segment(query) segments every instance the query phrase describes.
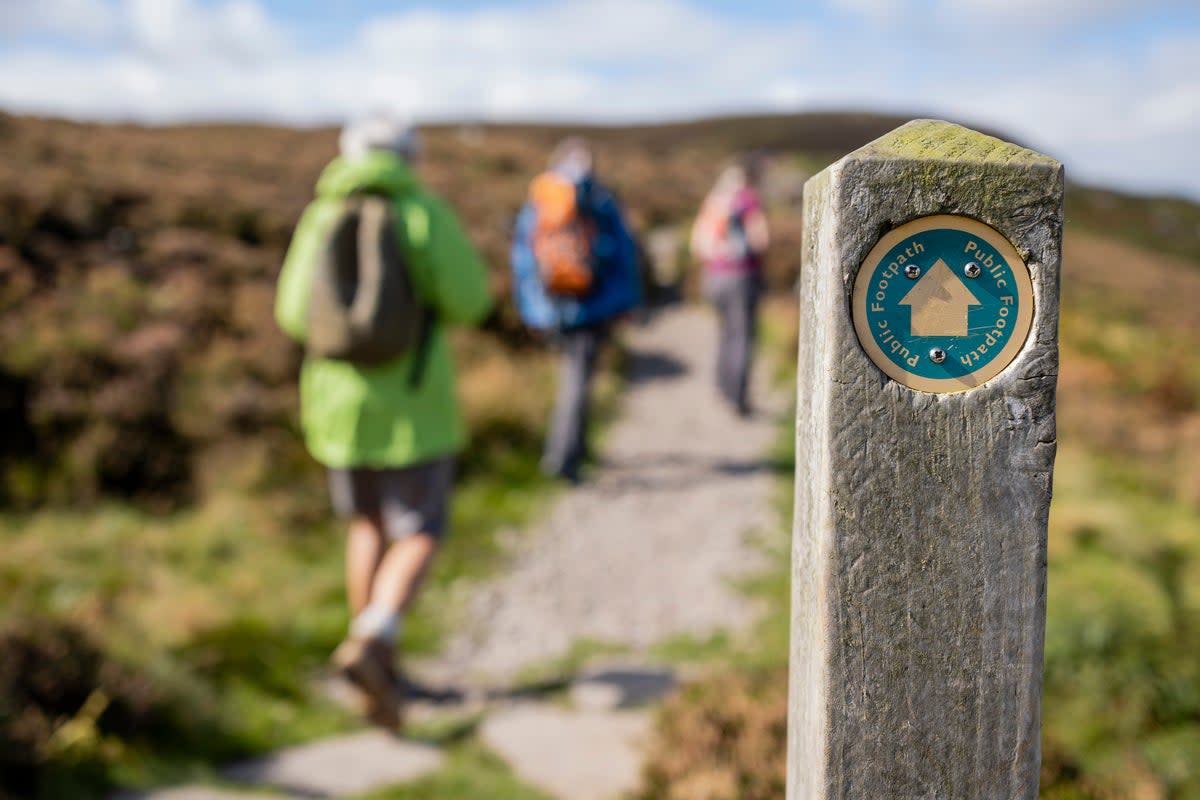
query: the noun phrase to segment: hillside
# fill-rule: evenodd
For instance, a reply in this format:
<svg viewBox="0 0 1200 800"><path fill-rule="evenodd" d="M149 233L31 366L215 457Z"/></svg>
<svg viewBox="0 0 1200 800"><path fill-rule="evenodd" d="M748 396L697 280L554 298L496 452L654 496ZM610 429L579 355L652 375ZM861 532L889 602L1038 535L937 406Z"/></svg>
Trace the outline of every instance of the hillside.
<svg viewBox="0 0 1200 800"><path fill-rule="evenodd" d="M336 150L336 131L217 125L162 128L87 125L53 120L0 116L0 309L0 337L14 344L0 353L0 407L5 409L2 434L13 444L0 458L0 501L17 507L111 495L177 504L195 496L204 454L250 436L286 464L295 463L291 384L298 354L277 331L271 316L273 282L293 226L310 197L318 172ZM788 204L798 202L798 188L817 154L859 145L896 124L895 118L850 115L713 121L635 129L586 129L596 137L601 169L626 202L632 219L643 229L688 220L723 160L740 148L770 146L805 155L802 163L785 160L779 173L793 176ZM429 130L424 174L432 188L453 200L491 267L496 292L507 295L507 235L529 180L564 129L515 126L448 126ZM789 287L798 269L798 223L785 206L778 222L772 274L778 287ZM499 340L515 346L522 339L511 309L505 306L489 325Z"/></svg>
<svg viewBox="0 0 1200 800"><path fill-rule="evenodd" d="M301 680L341 635L340 579L320 470L303 451L296 431L295 380L300 352L277 331L272 316L274 281L293 227L336 143L336 131L217 125L153 128L93 125L0 115L0 545L0 648L20 655L0 666L0 775L18 782L38 770L56 770L91 787L162 760L223 758L278 745L277 720L290 720L293 738L343 723L308 709ZM1200 748L1200 670L1193 660L1200 622L1200 364L1192 344L1200 334L1200 206L1173 198L1137 198L1094 188L1070 187L1063 285L1060 451L1050 547L1050 621L1047 650L1047 783L1061 798L1188 797ZM816 169L904 121L894 117L846 114L743 118L629 128L591 128L601 170L621 196L642 235L686 224L722 163L737 151L768 147L775 155L769 206L775 241L768 268L778 330L796 323L787 298L799 269L800 187ZM473 446L464 459L463 527L484 536L529 512L532 462L551 393L552 366L504 303L482 331L455 337ZM502 297L508 293L507 235L528 182L566 127L459 125L430 128L422 173L462 214ZM112 704L91 718L91 735L68 746L54 737L61 719L78 719L97 685ZM468 537L477 551L447 554L447 582L492 549ZM707 757L700 746L667 738L679 770ZM702 733L686 708L674 735ZM765 706L755 688L739 713ZM52 664L31 683L25 664ZM321 612L297 621L294 608L316 606Z"/></svg>
<svg viewBox="0 0 1200 800"><path fill-rule="evenodd" d="M286 452L291 448L291 382L298 357L271 320L273 281L293 226L308 199L319 170L335 150L336 131L212 125L165 128L87 125L51 120L0 116L0 337L11 344L0 353L1 432L11 444L0 457L0 502L18 506L109 495L156 499L171 504L195 496L201 454L250 435ZM724 158L758 146L775 151L775 242L769 269L774 288L789 289L799 268L799 190L805 177L837 154L854 148L902 121L893 116L820 114L716 120L632 128L584 128L597 140L601 169L621 195L640 230L687 222ZM565 128L509 125L431 128L424 171L430 186L453 200L490 265L497 292L507 295L506 249L509 226L528 182ZM1200 254L1200 208L1182 201L1137 199L1093 190L1075 190L1067 208L1070 225L1117 232L1129 241L1189 257ZM500 342L517 345L522 338L511 308L505 305L489 326ZM1122 271L1118 261L1104 258L1098 269Z"/></svg>

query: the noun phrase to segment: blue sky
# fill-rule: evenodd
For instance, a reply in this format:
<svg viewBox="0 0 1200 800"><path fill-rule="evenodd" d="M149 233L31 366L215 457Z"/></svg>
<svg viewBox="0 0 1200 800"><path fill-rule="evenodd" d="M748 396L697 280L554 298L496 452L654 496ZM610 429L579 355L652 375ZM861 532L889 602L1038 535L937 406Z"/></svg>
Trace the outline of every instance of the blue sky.
<svg viewBox="0 0 1200 800"><path fill-rule="evenodd" d="M730 2L719 0L560 0L400 2L361 0L0 0L0 109L91 119L134 119L158 123L194 119L252 119L298 124L335 121L364 110L387 107L424 119L545 119L619 122L693 117L737 111L857 109L931 115L995 129L1063 160L1073 178L1140 192L1182 193L1200 199L1200 9L1195 0L846 0Z"/></svg>

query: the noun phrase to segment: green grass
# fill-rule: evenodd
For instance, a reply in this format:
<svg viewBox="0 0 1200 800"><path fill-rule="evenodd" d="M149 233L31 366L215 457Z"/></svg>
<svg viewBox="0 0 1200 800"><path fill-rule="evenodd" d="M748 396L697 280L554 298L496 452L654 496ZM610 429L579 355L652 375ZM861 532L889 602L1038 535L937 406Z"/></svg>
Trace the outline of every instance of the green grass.
<svg viewBox="0 0 1200 800"><path fill-rule="evenodd" d="M337 539L326 531L284 531L264 510L241 498L228 496L192 511L159 518L118 506L89 512L43 511L24 517L0 516L0 536L5 548L0 577L8 602L2 612L4 625L37 639L60 620L78 626L103 650L105 663L120 664L136 672L176 720L157 738L134 742L109 732L102 716L69 752L45 753L47 773L70 773L74 764L95 774L94 786L112 782L152 783L202 771L210 761L264 750L349 728L348 716L317 696L309 683L345 627ZM91 678L75 674L69 658L45 666L55 692L68 692ZM204 742L188 741L189 718L209 733Z"/></svg>
<svg viewBox="0 0 1200 800"><path fill-rule="evenodd" d="M113 723L121 714L74 711L44 718L49 743L33 758L39 776L21 785L33 797L90 797L108 785L153 785L210 777L215 764L351 729L359 723L320 694L315 684L348 623L344 592L344 526L331 517L319 467L308 461L254 492L232 475L224 486L219 481L198 505L163 515L116 502L78 510L51 507L28 513L0 512L0 632L53 649L63 643L101 652L98 673L78 674L72 657L50 666L47 679L59 695L77 697L76 709L109 668L127 671L155 700L149 713L160 731L157 737L139 737ZM434 566L425 591L405 625L402 649L407 654L433 654L454 624L468 584L493 572L502 561L504 532L523 529L558 491L557 485L539 473L541 425L553 393L528 391L517 405L504 391L552 381L554 360L535 356L517 361L478 344L475 359L490 359L492 371L482 393L465 398L475 441L452 499L451 533ZM620 348L611 351L598 378L593 440L602 436L618 405ZM490 762L469 752L450 761L467 769L466 788L494 778ZM510 796L450 793L454 778L439 777L437 797ZM597 649L582 647L573 657L580 661ZM9 713L0 702L0 721Z"/></svg>
<svg viewBox="0 0 1200 800"><path fill-rule="evenodd" d="M34 619L62 620L88 630L110 661L129 666L167 696L162 701L182 713L201 716L212 740L189 751L167 741L130 742L97 728L68 751L46 754L51 771L87 773L80 787L117 783L148 785L202 773L215 761L253 754L349 729L357 723L320 695L313 685L348 624L343 585L343 535L340 525L328 520L305 530L294 530L259 499L229 492L187 511L159 517L116 504L86 511L45 510L26 515L0 514L0 591L7 600L0 612L0 626L28 627ZM512 458L503 470L477 473L457 491L453 507L454 532L405 631L406 652L433 652L444 632L457 580L484 575L499 558L496 531L525 523L549 495L547 482L536 473L536 457ZM69 663L50 667L69 672ZM86 798L85 787L71 793Z"/></svg>
<svg viewBox="0 0 1200 800"><path fill-rule="evenodd" d="M547 795L525 784L516 777L506 763L483 745L476 734L483 717L479 713L466 716L451 715L411 724L406 730L406 736L441 748L447 759L439 769L415 781L361 795L356 800L473 800L480 798L504 800L551 800Z"/></svg>
<svg viewBox="0 0 1200 800"><path fill-rule="evenodd" d="M663 639L653 645L649 650L650 657L673 664L698 664L702 665L725 662L735 647L732 638L728 632L722 630L707 635L679 634Z"/></svg>
<svg viewBox="0 0 1200 800"><path fill-rule="evenodd" d="M469 742L448 751L446 764L437 771L414 782L360 796L355 800L460 800L551 800L550 796L519 781L502 761L477 743Z"/></svg>
<svg viewBox="0 0 1200 800"><path fill-rule="evenodd" d="M1154 790L1169 798L1200 798L1200 778L1193 766L1200 762L1200 664L1194 656L1200 649L1200 513L1194 505L1162 494L1151 476L1141 476L1135 464L1075 444L1060 451L1050 530L1044 704L1045 783L1049 792L1080 790L1080 797L1135 796Z"/></svg>

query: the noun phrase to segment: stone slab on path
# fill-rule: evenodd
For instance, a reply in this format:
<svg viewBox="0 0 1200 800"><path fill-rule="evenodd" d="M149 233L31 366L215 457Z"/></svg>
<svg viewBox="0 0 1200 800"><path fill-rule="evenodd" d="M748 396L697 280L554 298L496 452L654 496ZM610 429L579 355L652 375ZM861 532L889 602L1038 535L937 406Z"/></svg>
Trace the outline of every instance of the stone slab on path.
<svg viewBox="0 0 1200 800"><path fill-rule="evenodd" d="M650 731L651 714L646 711L626 711L606 712L570 710L547 704L520 704L497 712L488 717L481 726L480 735L486 745L506 760L520 779L563 800L610 800L637 787L642 763L641 747Z"/></svg>
<svg viewBox="0 0 1200 800"><path fill-rule="evenodd" d="M366 731L282 750L265 757L235 765L222 771L222 777L231 781L293 792L305 798L338 798L362 793L391 785L412 781L439 767L443 759L442 753L432 746L404 740L382 731Z"/></svg>
<svg viewBox="0 0 1200 800"><path fill-rule="evenodd" d="M111 796L109 800L268 800L279 796L254 793L250 793L205 786L186 786L177 788L139 792L133 791L125 791Z"/></svg>

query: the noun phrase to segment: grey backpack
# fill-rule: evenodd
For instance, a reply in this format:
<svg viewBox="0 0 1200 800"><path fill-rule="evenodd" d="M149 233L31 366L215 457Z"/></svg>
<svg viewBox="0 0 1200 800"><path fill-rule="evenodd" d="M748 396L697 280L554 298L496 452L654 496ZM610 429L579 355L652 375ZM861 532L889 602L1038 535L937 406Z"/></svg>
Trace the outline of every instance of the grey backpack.
<svg viewBox="0 0 1200 800"><path fill-rule="evenodd" d="M310 357L342 360L367 365L384 363L412 351L416 351L410 383L419 384L432 314L420 297L413 282L400 245L393 203L388 197L373 195L351 195L343 200L341 210L322 243L315 270L309 307L307 349Z"/></svg>

